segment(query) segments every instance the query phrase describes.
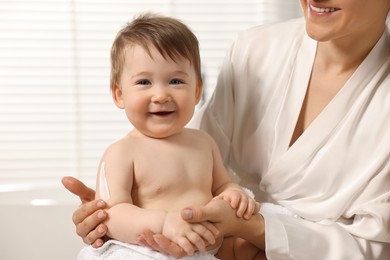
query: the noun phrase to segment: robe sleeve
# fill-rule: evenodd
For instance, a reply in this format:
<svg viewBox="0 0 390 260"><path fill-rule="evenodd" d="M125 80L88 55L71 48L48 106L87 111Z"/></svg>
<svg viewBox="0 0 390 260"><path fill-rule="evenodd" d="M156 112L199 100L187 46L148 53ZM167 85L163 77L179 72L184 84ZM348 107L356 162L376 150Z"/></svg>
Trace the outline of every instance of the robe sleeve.
<svg viewBox="0 0 390 260"><path fill-rule="evenodd" d="M389 255L389 244L385 242L371 241L356 237L347 232L343 227L334 222L326 221L321 223L317 223L281 214L272 214L262 213L265 220L266 246L266 251L267 259L273 260L290 259L310 260L313 259L352 259L356 260L373 259L386 259Z"/></svg>
<svg viewBox="0 0 390 260"><path fill-rule="evenodd" d="M266 252L268 259L365 259L386 260L390 258L390 149L388 141L390 139L390 125L386 125L386 120L381 120L384 131L380 136L380 140L374 148L370 149L369 163L365 162L367 171L352 171L357 173L353 181L358 182L359 177L366 176L373 176L363 182L362 188L349 197L348 203L343 203L340 216L335 218L322 218L317 210L312 209L313 214L317 213L318 222L305 219L298 219L284 215L268 213L262 213L265 220ZM328 204L326 209L332 212L334 205ZM352 187L345 186L345 190L340 192L347 194L347 189ZM368 174L371 170L374 174ZM364 166L359 164L360 168Z"/></svg>

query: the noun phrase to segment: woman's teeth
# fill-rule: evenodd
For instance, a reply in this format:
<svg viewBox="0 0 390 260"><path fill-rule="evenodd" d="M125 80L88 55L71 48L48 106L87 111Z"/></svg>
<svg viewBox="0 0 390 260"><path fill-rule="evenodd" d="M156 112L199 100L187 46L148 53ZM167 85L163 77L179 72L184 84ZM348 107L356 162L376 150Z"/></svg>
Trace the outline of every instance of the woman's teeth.
<svg viewBox="0 0 390 260"><path fill-rule="evenodd" d="M311 5L312 6L310 6L313 11L320 13L326 13L333 12L337 10L336 8L318 8Z"/></svg>

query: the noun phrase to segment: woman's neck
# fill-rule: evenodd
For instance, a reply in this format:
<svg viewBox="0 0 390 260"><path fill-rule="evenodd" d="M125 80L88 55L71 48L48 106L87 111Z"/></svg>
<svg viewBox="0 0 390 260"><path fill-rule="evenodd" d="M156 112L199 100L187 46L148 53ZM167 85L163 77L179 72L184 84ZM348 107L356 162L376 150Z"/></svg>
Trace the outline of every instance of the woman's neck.
<svg viewBox="0 0 390 260"><path fill-rule="evenodd" d="M363 61L381 37L384 31L385 27L381 28L378 28L377 32L372 32L368 35L353 37L348 36L341 38L324 42L319 42L317 51L316 60L316 64L321 67L325 70L331 70L336 73L341 73L350 71L356 69Z"/></svg>

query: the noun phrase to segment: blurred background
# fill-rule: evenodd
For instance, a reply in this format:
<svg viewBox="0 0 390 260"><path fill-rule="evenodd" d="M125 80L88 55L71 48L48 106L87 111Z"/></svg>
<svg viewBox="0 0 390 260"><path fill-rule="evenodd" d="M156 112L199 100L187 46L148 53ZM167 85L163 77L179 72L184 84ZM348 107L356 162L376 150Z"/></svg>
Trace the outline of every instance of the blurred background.
<svg viewBox="0 0 390 260"><path fill-rule="evenodd" d="M76 235L70 216L80 202L61 186L60 179L66 175L75 176L93 187L98 163L102 153L111 142L127 133L131 127L123 111L116 108L112 101L109 89L109 54L112 42L118 30L140 12L150 11L179 18L194 31L200 42L205 87L203 99L208 99L213 91L219 69L226 51L238 32L255 25L291 19L302 16L298 0L0 0L0 227L3 232L0 241L0 260L36 259L76 259L77 252L84 245Z"/></svg>

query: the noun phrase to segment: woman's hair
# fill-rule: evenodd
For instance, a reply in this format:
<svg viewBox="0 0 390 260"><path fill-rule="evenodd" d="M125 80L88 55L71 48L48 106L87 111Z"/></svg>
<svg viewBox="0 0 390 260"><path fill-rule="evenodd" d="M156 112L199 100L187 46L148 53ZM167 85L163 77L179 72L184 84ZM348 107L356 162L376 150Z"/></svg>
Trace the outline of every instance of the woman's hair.
<svg viewBox="0 0 390 260"><path fill-rule="evenodd" d="M151 56L150 47L155 47L164 58L168 57L174 61L180 58L184 58L190 61L191 65L195 68L196 75L199 82L202 83L200 55L199 52L199 44L197 39L193 32L183 23L176 19L149 13L145 13L135 18L132 22L125 25L118 33L113 43L111 50L111 66L110 87L113 92L115 84L119 84L120 78L124 64L125 54L126 47L130 44L142 46Z"/></svg>

